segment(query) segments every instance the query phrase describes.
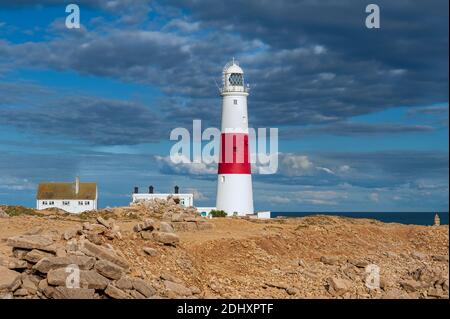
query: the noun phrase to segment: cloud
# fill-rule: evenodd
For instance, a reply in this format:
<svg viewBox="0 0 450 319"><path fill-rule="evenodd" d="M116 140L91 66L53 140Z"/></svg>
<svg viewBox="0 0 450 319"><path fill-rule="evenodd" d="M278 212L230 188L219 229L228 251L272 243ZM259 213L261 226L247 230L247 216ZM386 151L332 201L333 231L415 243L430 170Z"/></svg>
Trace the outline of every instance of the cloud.
<svg viewBox="0 0 450 319"><path fill-rule="evenodd" d="M379 194L377 193L370 193L369 198L372 202L379 202L380 200Z"/></svg>
<svg viewBox="0 0 450 319"><path fill-rule="evenodd" d="M86 32L75 36L68 36L66 32L55 33L49 41L17 43L3 41L0 50L0 58L19 67L51 69L61 71L71 71L158 86L166 95L187 99L181 103L206 104L218 95L213 82L219 78L222 66L233 56L240 59L252 88L249 105L251 113L250 123L256 126L280 126L322 124L340 122L355 116L400 106L413 107L448 101L448 29L447 2L433 0L425 7L409 2L382 1L383 23L379 33L364 29L364 5L356 1L318 3L314 1L280 1L276 4L250 0L243 3L232 0L225 5L185 0L171 1L172 7L143 1L141 5L156 14L168 14L166 21L152 25L152 29L132 26L123 27L123 22L114 20L106 27L89 26ZM327 130L335 130L341 134L352 134L356 131L376 133L382 127L387 132L426 132L432 129L426 126L404 126L396 129L392 126L373 127L347 123ZM130 6L129 10L137 14L142 10L139 6L131 6L131 2L101 1L80 2L101 11L117 13ZM231 7L240 7L232 16L224 14ZM203 115L210 120L217 114L209 112ZM182 12L184 8L191 8L188 14ZM57 1L44 1L43 4L53 4ZM19 5L29 5L31 1L24 1ZM197 28L205 31L197 35Z"/></svg>

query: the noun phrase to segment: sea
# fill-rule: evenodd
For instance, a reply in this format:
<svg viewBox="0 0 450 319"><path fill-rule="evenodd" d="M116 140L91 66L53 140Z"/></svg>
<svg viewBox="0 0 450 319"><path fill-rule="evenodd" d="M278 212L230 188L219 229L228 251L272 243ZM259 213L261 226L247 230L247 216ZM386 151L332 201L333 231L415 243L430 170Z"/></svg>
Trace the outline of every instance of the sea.
<svg viewBox="0 0 450 319"><path fill-rule="evenodd" d="M387 223L415 224L416 225L433 225L436 212L271 212L271 217L276 218L277 216L292 217L301 217L317 215L321 215L342 216L354 218L365 218L378 220ZM440 218L441 225L449 225L449 212L437 212Z"/></svg>

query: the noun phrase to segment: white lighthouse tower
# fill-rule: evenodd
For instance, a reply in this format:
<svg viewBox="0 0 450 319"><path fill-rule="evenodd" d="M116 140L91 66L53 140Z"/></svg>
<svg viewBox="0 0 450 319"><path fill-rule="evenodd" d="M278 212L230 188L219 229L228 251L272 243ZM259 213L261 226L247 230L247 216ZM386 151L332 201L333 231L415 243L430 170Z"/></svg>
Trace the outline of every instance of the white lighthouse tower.
<svg viewBox="0 0 450 319"><path fill-rule="evenodd" d="M245 85L244 80L243 71L234 60L226 64L223 70L223 85L221 89L222 105L221 142L218 170L218 183L216 209L225 211L229 215L246 216L244 215L254 213L253 202L251 169L248 142L249 144L247 104L248 89Z"/></svg>

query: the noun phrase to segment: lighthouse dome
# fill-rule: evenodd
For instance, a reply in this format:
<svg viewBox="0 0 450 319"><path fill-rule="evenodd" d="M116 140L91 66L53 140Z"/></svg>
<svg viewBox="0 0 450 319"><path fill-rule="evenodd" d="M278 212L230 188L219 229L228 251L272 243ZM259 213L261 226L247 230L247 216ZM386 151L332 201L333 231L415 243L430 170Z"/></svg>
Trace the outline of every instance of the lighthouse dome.
<svg viewBox="0 0 450 319"><path fill-rule="evenodd" d="M233 59L233 60L225 65L223 69L223 75L222 82L223 86L222 89L222 93L229 92L247 92L247 88L244 87L244 73L242 69L239 65L238 62Z"/></svg>

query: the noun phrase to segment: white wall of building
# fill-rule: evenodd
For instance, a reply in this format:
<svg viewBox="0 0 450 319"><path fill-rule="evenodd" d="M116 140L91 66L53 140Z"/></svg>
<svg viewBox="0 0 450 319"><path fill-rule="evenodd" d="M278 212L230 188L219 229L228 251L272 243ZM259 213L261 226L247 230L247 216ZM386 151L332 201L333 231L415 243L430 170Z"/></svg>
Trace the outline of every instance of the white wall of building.
<svg viewBox="0 0 450 319"><path fill-rule="evenodd" d="M166 200L170 195L174 198L179 198L180 200L180 204L185 207L194 206L193 199L193 194L171 194L149 193L135 193L133 194L132 195L132 202L135 203L142 200L152 200L157 199Z"/></svg>
<svg viewBox="0 0 450 319"><path fill-rule="evenodd" d="M97 200L88 199L84 200L79 199L75 200L74 199L66 200L48 200L42 199L36 201L36 206L38 210L41 210L49 208L58 208L66 211L70 213L78 214L85 211L93 210L97 209Z"/></svg>

